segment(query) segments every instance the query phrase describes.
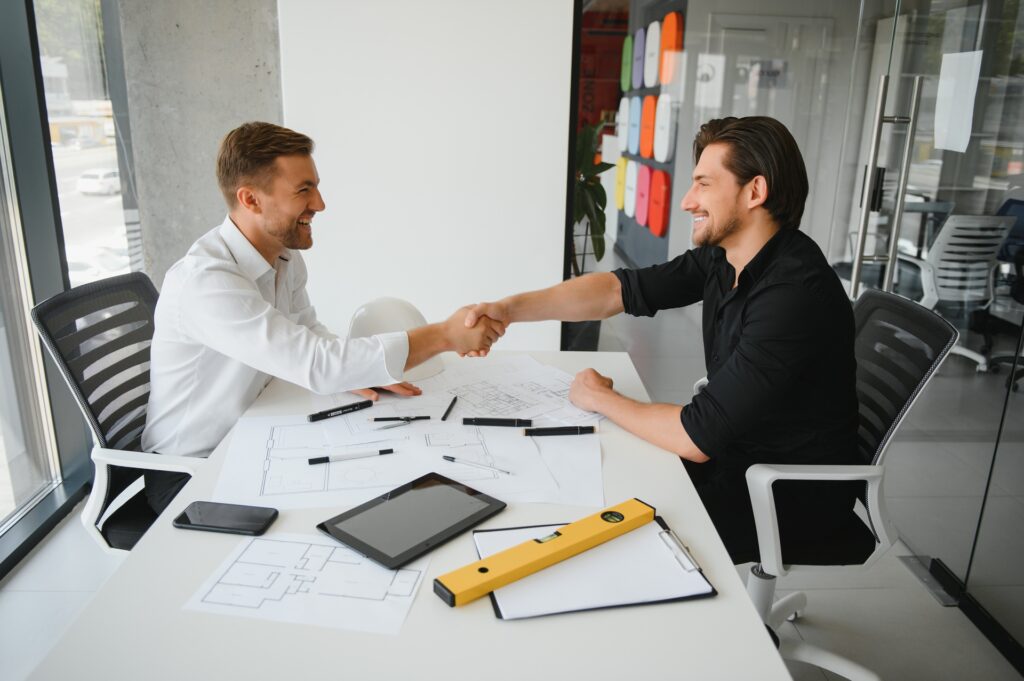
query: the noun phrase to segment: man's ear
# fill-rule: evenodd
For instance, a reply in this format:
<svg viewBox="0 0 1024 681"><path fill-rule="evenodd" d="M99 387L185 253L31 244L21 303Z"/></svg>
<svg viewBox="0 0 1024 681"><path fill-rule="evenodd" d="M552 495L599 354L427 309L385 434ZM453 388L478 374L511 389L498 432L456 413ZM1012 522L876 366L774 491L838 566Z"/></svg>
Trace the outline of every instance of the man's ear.
<svg viewBox="0 0 1024 681"><path fill-rule="evenodd" d="M753 178L746 186L747 197L747 208L750 209L763 205L768 197L768 189L766 180L764 176L758 175Z"/></svg>
<svg viewBox="0 0 1024 681"><path fill-rule="evenodd" d="M236 192L236 198L239 206L253 213L258 214L262 212L262 208L260 200L254 188L247 185L241 185Z"/></svg>

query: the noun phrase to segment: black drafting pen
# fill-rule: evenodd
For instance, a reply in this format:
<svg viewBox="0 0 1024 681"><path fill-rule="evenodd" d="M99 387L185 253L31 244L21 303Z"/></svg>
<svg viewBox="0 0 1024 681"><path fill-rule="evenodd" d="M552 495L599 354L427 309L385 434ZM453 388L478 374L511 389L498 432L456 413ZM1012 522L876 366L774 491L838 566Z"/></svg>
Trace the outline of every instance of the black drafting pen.
<svg viewBox="0 0 1024 681"><path fill-rule="evenodd" d="M308 459L308 465L324 464L339 461L372 457L395 453L393 449L381 449L376 450L357 452L351 452L326 456L312 458Z"/></svg>
<svg viewBox="0 0 1024 681"><path fill-rule="evenodd" d="M445 421L447 419L455 405L458 395L454 395L452 399L446 410L441 418L442 421Z"/></svg>
<svg viewBox="0 0 1024 681"><path fill-rule="evenodd" d="M595 426L569 426L567 427L527 428L523 432L524 435L530 437L541 436L574 435L591 434L596 432Z"/></svg>
<svg viewBox="0 0 1024 681"><path fill-rule="evenodd" d="M517 427L528 427L532 425L532 419L504 418L463 418L463 425L492 426Z"/></svg>
<svg viewBox="0 0 1024 681"><path fill-rule="evenodd" d="M428 415L422 415L420 416L404 416L382 417L376 417L372 419L374 422L397 421L403 421L407 422L419 420L428 420L432 417Z"/></svg>
<svg viewBox="0 0 1024 681"><path fill-rule="evenodd" d="M373 406L374 402L371 400L366 400L310 414L307 418L309 422L314 422L364 409Z"/></svg>

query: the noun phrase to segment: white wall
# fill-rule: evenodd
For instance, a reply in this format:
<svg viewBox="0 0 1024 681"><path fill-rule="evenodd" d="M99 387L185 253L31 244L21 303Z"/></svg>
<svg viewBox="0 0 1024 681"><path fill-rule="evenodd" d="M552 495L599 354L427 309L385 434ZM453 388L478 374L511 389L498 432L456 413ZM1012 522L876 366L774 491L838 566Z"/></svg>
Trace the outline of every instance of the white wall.
<svg viewBox="0 0 1024 681"><path fill-rule="evenodd" d="M309 290L323 322L344 333L352 312L363 302L382 295L402 296L417 305L431 322L448 316L460 305L558 283L563 267L572 23L572 0L442 0L427 2L420 0L281 0L278 7L285 125L312 136L327 210L314 221L314 248L305 254L310 270ZM557 349L560 338L557 322L513 326L499 346L504 349Z"/></svg>

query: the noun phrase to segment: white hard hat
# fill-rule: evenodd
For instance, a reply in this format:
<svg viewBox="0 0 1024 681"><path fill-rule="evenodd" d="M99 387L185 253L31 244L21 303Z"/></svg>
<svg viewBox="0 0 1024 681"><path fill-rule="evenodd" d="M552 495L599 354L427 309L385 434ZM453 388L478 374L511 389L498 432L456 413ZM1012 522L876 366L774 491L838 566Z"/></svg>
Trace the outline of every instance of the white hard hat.
<svg viewBox="0 0 1024 681"><path fill-rule="evenodd" d="M406 331L426 325L426 320L420 311L408 301L391 297L383 297L371 301L358 308L351 318L349 333L350 338L366 337L389 332ZM443 363L439 356L435 356L406 372L403 379L410 381L421 380L435 375L443 371Z"/></svg>

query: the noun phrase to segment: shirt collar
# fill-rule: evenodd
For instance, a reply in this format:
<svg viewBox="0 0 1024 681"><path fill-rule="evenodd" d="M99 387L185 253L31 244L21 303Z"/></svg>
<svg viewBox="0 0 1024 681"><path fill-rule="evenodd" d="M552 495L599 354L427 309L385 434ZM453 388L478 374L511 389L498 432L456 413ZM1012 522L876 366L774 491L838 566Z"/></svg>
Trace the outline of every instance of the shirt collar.
<svg viewBox="0 0 1024 681"><path fill-rule="evenodd" d="M243 273L249 278L255 281L274 270L253 245L247 239L228 216L221 225L219 233Z"/></svg>
<svg viewBox="0 0 1024 681"><path fill-rule="evenodd" d="M789 240L791 230L787 228L780 228L759 251L744 268L742 275L750 278L752 283L756 283L761 277L773 260L775 255L785 242Z"/></svg>

